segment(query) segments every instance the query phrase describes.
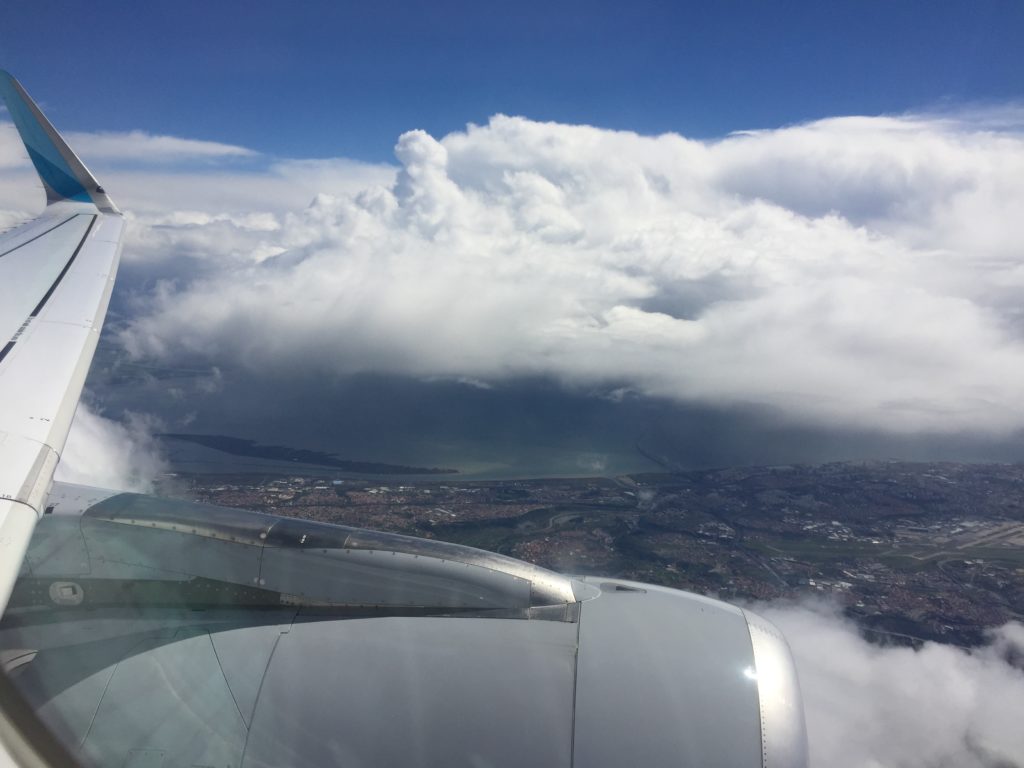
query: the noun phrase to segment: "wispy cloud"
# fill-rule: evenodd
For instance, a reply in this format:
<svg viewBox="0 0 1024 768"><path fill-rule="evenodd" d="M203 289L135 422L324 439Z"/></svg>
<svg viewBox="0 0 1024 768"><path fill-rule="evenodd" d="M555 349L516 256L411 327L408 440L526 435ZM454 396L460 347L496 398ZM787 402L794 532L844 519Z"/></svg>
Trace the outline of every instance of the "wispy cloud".
<svg viewBox="0 0 1024 768"><path fill-rule="evenodd" d="M128 132L69 133L65 138L78 154L96 161L129 162L142 162L150 164L175 163L187 160L215 160L256 157L258 153L245 147L215 142L152 134L140 131Z"/></svg>

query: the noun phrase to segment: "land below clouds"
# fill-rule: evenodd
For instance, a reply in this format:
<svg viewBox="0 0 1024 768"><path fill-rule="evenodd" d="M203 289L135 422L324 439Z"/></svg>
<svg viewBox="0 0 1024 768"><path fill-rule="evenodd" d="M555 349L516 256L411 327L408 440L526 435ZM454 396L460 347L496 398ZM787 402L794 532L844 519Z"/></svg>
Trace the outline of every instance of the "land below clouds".
<svg viewBox="0 0 1024 768"><path fill-rule="evenodd" d="M340 459L331 453L273 445L264 445L252 440L220 435L168 433L160 433L154 436L162 439L189 442L235 456L257 458L277 462L288 462L336 469L344 473L379 475L438 475L457 474L457 469L429 468L355 460Z"/></svg>
<svg viewBox="0 0 1024 768"><path fill-rule="evenodd" d="M896 458L912 461L1010 462L1024 460L1021 436L883 434L866 430L793 424L765 407L717 408L642 396L612 387L581 389L540 378L485 382L419 379L394 375L360 374L340 378L258 373L238 368L158 367L131 363L108 345L102 345L90 375L90 399L96 411L117 421L135 413L154 418L163 433L231 437L271 450L275 461L344 461L417 468L450 468L474 479L628 474L653 471ZM201 459L231 472L232 468L214 445ZM242 449L251 463L268 461L237 442L231 449ZM170 452L182 453L179 440Z"/></svg>
<svg viewBox="0 0 1024 768"><path fill-rule="evenodd" d="M475 481L458 476L431 478L342 478L301 472L185 473L177 478L180 491L206 502L322 521L436 538L500 552L564 572L614 576L690 590L733 601L826 598L837 601L868 637L880 642L917 645L928 640L967 647L983 643L988 630L1024 618L1024 466L941 463L851 462L809 466L750 467L608 477Z"/></svg>

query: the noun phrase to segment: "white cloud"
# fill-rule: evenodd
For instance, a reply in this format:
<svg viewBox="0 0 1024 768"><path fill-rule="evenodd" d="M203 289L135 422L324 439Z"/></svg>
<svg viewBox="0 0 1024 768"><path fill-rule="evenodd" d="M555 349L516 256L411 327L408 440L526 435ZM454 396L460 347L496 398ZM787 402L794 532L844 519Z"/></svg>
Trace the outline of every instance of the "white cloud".
<svg viewBox="0 0 1024 768"><path fill-rule="evenodd" d="M654 137L499 116L438 141L419 130L404 134L395 151L401 166L394 184L368 184L360 191L318 196L308 208L277 214L278 228L245 227L237 219L144 227L137 233L136 252L151 258L184 252L225 265L156 298L126 333L127 344L139 354L197 355L259 367L337 373L376 371L496 382L509 375L551 375L571 385L606 386L713 405L761 404L808 423L865 426L888 431L1008 431L1024 427L1024 353L1016 291L1024 276L1024 259L1013 213L1024 205L1024 139L1012 130L944 117L840 118L702 143L672 134ZM288 179L323 172L292 163Z"/></svg>
<svg viewBox="0 0 1024 768"><path fill-rule="evenodd" d="M1024 322L1018 305L1024 265L1015 213L1024 206L1024 144L1019 108L960 115L838 118L702 143L672 134L654 137L501 116L437 140L419 130L404 134L395 149L400 169L341 160L275 161L259 170L113 171L104 184L134 216L125 261L163 276L122 337L132 352L169 359L204 355L211 362L322 374L371 371L496 383L509 376L552 376L570 386L631 391L713 406L762 405L795 422L896 432L1009 433L1024 427Z"/></svg>
<svg viewBox="0 0 1024 768"><path fill-rule="evenodd" d="M1005 768L1024 765L1024 733L1018 720L1024 700L1024 671L1011 662L1024 654L1024 625L1012 622L992 632L992 644L968 652L952 646L927 643L919 650L872 645L861 638L852 623L840 617L836 606L822 603L799 605L761 604L753 608L777 624L784 631L796 659L806 713L812 766L835 768Z"/></svg>
<svg viewBox="0 0 1024 768"><path fill-rule="evenodd" d="M115 422L100 415L83 402L79 404L56 474L57 481L83 484L102 488L140 492L150 492L155 478L161 473L167 471L167 465L152 434L155 426L149 418L136 414L128 414L125 423Z"/></svg>
<svg viewBox="0 0 1024 768"><path fill-rule="evenodd" d="M243 216L268 212L278 214L305 207L319 193L354 194L374 185L391 186L396 170L390 165L365 163L343 158L309 159L274 159L240 146L133 131L118 133L71 133L64 137L106 187L120 207L142 217L151 216L160 221L184 211ZM0 121L0 212L13 211L23 218L44 205L44 194L13 124Z"/></svg>
<svg viewBox="0 0 1024 768"><path fill-rule="evenodd" d="M107 169L100 166L93 169L120 206L141 216L150 215L162 217L177 211L191 211L238 216L267 212L279 215L306 207L317 194L324 193L341 196L354 195L369 187L391 185L396 172L392 166L364 163L342 159L275 161L265 169L241 170L210 170L170 171Z"/></svg>
<svg viewBox="0 0 1024 768"><path fill-rule="evenodd" d="M80 157L87 157L94 161L110 161L118 163L139 161L151 164L179 162L183 160L206 160L255 157L258 153L245 147L215 142L152 134L137 130L128 132L68 133L64 138Z"/></svg>

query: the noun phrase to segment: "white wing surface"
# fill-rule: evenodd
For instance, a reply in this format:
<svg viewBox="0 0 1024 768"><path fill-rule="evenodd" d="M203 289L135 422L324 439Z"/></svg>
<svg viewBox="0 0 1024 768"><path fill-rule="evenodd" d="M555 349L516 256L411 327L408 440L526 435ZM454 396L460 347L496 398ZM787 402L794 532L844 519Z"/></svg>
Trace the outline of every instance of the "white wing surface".
<svg viewBox="0 0 1024 768"><path fill-rule="evenodd" d="M88 170L74 154L16 80L0 70L0 91L46 192L47 207L40 217L0 235L0 613L5 607L37 519L44 513L46 500L98 340L109 301L120 253L124 224L122 216Z"/></svg>

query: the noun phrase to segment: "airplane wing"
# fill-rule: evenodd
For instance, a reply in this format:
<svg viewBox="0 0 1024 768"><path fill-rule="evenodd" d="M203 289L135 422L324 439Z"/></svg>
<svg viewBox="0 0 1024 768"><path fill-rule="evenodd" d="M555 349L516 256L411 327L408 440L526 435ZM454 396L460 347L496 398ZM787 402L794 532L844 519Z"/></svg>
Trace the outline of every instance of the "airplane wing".
<svg viewBox="0 0 1024 768"><path fill-rule="evenodd" d="M8 234L0 251L0 287L11 300L0 305L0 329L10 340L0 363L0 477L3 483L3 595L6 606L0 630L0 741L25 764L186 768L204 766L689 766L703 768L807 766L806 736L796 673L785 640L771 624L747 610L685 592L611 578L573 577L497 554L438 541L167 499L50 483L96 341L116 269L122 221L113 205L15 81L5 75L0 87L48 193L43 217Z"/></svg>
<svg viewBox="0 0 1024 768"><path fill-rule="evenodd" d="M0 91L46 192L46 210L39 217L0 236L0 611L7 602L36 521L45 512L45 503L97 343L111 293L120 253L124 221L114 204L14 78L0 70Z"/></svg>

